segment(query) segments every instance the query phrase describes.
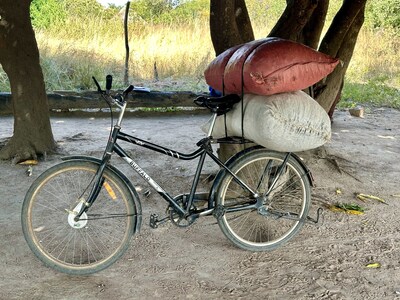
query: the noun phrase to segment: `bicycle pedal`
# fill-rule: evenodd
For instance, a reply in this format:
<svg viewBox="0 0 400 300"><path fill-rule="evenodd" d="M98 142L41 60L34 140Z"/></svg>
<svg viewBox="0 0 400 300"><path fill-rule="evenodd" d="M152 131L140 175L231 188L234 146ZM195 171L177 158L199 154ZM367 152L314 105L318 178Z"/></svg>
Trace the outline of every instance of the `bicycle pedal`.
<svg viewBox="0 0 400 300"><path fill-rule="evenodd" d="M161 219L160 220L158 214L152 214L150 217L150 227L154 229L158 228L158 226L167 222L170 221L170 217L168 216Z"/></svg>
<svg viewBox="0 0 400 300"><path fill-rule="evenodd" d="M156 214L151 214L150 217L150 227L154 229L158 227L159 219L158 220L158 215Z"/></svg>
<svg viewBox="0 0 400 300"><path fill-rule="evenodd" d="M148 188L147 190L143 192L143 195L147 198L150 196L151 192Z"/></svg>

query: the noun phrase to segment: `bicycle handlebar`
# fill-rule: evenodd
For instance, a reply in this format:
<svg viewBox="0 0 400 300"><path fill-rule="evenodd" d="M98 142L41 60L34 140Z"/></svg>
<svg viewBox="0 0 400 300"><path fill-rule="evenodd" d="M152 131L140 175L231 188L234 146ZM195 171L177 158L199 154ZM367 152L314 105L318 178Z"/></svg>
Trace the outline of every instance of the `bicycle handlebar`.
<svg viewBox="0 0 400 300"><path fill-rule="evenodd" d="M128 93L132 91L137 92L150 92L150 89L146 87L138 86L134 86L130 85L123 91ZM111 90L112 86L112 82L113 78L112 75L107 75L106 78L106 90ZM101 89L100 85L94 76L92 76L92 78L94 81L97 87L99 92L105 92Z"/></svg>
<svg viewBox="0 0 400 300"><path fill-rule="evenodd" d="M144 93L150 92L150 89L143 87L134 87L133 85L129 85L122 93L123 94L118 94L114 96L110 96L110 91L112 87L112 75L107 75L106 78L106 89L105 91L101 89L100 85L94 76L91 77L94 81L97 87L98 91L102 96L104 100L108 102L110 104L114 104L121 105L125 102L126 102L127 95L133 91L136 92L146 92Z"/></svg>

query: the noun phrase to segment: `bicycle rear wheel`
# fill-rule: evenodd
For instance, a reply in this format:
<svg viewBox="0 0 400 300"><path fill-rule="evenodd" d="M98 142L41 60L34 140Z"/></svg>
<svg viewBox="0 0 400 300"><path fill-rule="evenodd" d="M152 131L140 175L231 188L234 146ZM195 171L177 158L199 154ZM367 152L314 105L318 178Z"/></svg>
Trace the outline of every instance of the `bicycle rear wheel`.
<svg viewBox="0 0 400 300"><path fill-rule="evenodd" d="M218 223L225 236L237 246L243 249L253 251L262 251L275 249L292 238L302 227L307 217L310 205L310 184L307 172L292 155L280 174L278 171L284 160L286 154L267 150L262 148L254 148L245 152L231 163L231 171L239 178L262 198L262 206L251 209L240 209L235 212L236 208L249 204L254 204L258 201L250 192L237 183L233 176L226 172L222 178L217 188L216 203L225 213L218 217ZM266 195L271 186L273 187Z"/></svg>
<svg viewBox="0 0 400 300"><path fill-rule="evenodd" d="M137 213L132 194L124 181L114 172L106 167L104 174L105 181L94 204L82 216L80 221L74 222L74 216L83 204L81 200L87 198L93 183L94 176L98 168L98 164L87 161L68 161L59 164L49 169L39 176L27 192L22 209L22 227L25 238L30 248L43 263L48 266L62 272L79 275L94 273L108 267L120 257L128 247L130 239L135 230Z"/></svg>

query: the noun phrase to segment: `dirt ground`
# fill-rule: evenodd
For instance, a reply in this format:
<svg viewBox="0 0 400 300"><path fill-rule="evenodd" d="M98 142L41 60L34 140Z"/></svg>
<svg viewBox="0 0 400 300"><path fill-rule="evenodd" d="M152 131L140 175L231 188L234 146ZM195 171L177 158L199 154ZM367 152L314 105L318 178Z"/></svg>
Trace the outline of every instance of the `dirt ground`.
<svg viewBox="0 0 400 300"><path fill-rule="evenodd" d="M50 156L33 168L33 176L26 176L26 166L13 165L9 162L0 161L0 299L258 299L400 299L400 217L397 213L400 209L400 111L386 108L370 108L364 118L353 117L346 111L336 111L333 127L332 141L326 145L326 151L303 156L315 179L312 201L312 217L318 207L338 203L354 203L366 208L364 215L353 215L324 208L323 217L318 225L307 224L293 240L273 252L257 253L246 252L235 247L224 237L213 217L200 218L192 227L181 229L169 223L153 230L148 226L151 213L163 214L167 204L153 192L148 198L142 194L147 188L144 182L117 158L113 161L140 188L144 217L141 233L132 240L130 249L117 263L102 272L89 276L73 277L56 272L43 266L30 251L23 237L20 222L20 212L25 193L34 179L48 167L59 162L62 154L82 154L100 157L108 134L109 120L106 116L68 117L52 117L54 135L64 153ZM203 135L199 127L208 119L207 115L127 117L123 124L126 132L170 147L181 152L189 152ZM193 173L193 164L145 151L131 150L140 165L173 195L187 190ZM0 143L12 134L12 118L2 116L0 120ZM354 193L363 193L381 197L387 204L371 200L363 203L355 198ZM216 168L210 160L206 165L205 173L215 172ZM379 268L367 267L373 263L379 263Z"/></svg>

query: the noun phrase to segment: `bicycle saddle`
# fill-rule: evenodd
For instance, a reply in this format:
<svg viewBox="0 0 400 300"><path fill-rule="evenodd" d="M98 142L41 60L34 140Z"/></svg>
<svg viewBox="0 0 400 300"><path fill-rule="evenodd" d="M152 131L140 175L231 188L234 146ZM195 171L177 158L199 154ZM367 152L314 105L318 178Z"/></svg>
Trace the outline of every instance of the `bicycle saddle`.
<svg viewBox="0 0 400 300"><path fill-rule="evenodd" d="M194 103L201 107L205 107L209 109L214 113L217 113L217 115L221 115L226 113L232 109L233 105L240 101L241 99L240 95L234 94L230 94L219 97L213 97L201 96L197 97L194 101Z"/></svg>

